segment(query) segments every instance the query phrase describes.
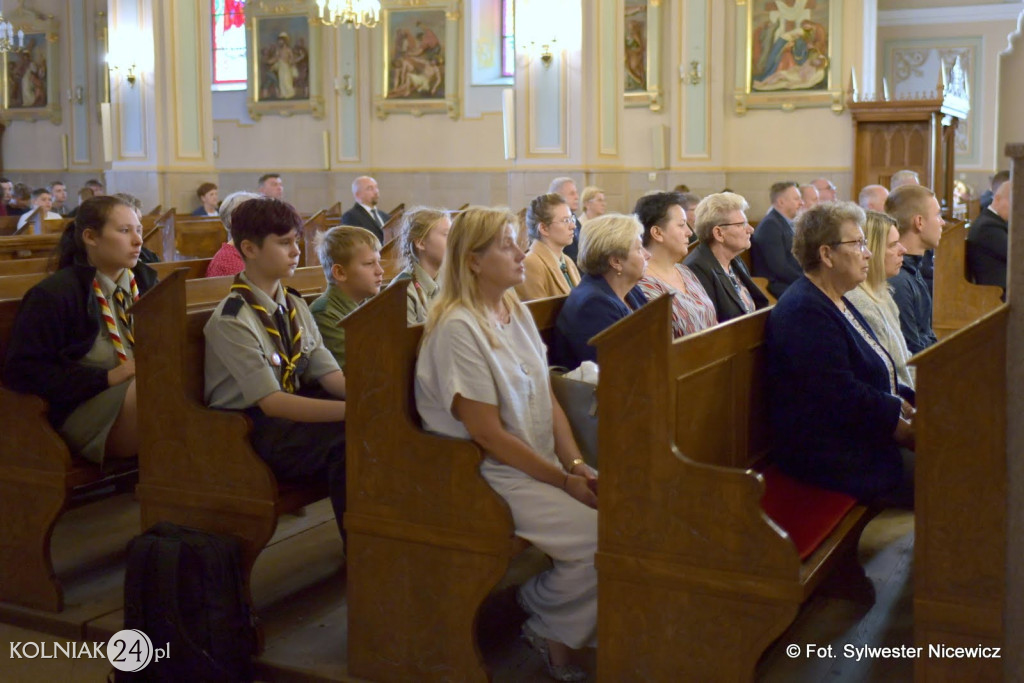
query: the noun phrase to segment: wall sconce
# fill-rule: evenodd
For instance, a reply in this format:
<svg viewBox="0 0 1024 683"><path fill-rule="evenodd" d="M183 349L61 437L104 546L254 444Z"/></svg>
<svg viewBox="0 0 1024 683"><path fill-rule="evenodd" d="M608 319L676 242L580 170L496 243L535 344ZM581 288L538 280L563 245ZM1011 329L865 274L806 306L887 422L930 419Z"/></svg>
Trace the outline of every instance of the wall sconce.
<svg viewBox="0 0 1024 683"><path fill-rule="evenodd" d="M540 58L545 69L549 68L553 60L551 44L558 42L554 39L552 39L549 44L542 44Z"/></svg>
<svg viewBox="0 0 1024 683"><path fill-rule="evenodd" d="M125 68L124 80L132 87L134 87L137 79L136 68L136 64L132 63ZM116 72L120 71L122 67L117 64L109 64L109 68L113 71Z"/></svg>
<svg viewBox="0 0 1024 683"><path fill-rule="evenodd" d="M682 74L682 80L686 83L692 85L697 85L702 81L703 77L700 63L697 59L690 62L690 68L688 72ZM686 67L680 67L680 71L683 72Z"/></svg>
<svg viewBox="0 0 1024 683"><path fill-rule="evenodd" d="M124 80L128 83L130 87L134 87L139 75L139 68L135 56L128 51L122 50L107 52L106 59L108 67L112 72L123 74Z"/></svg>
<svg viewBox="0 0 1024 683"><path fill-rule="evenodd" d="M550 68L554 61L555 52L571 54L580 49L580 34L582 22L579 3L568 0L518 0L515 4L515 16L517 52L527 55L529 59L539 59L544 68Z"/></svg>

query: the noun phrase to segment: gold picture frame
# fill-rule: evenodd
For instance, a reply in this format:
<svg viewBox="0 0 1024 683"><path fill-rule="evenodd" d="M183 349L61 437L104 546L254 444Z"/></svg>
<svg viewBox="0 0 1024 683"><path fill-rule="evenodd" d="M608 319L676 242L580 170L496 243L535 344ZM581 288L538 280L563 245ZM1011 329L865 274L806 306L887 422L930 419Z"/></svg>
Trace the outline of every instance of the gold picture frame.
<svg viewBox="0 0 1024 683"><path fill-rule="evenodd" d="M648 107L653 111L660 111L663 103L663 94L661 86L661 0L623 0L623 56L622 63L625 107Z"/></svg>
<svg viewBox="0 0 1024 683"><path fill-rule="evenodd" d="M310 114L317 119L325 117L325 110L320 71L322 62L321 27L314 0L250 0L245 7L247 40L249 45L248 96L247 100L249 116L256 121L268 114L287 116L298 114Z"/></svg>
<svg viewBox="0 0 1024 683"><path fill-rule="evenodd" d="M377 116L382 119L393 113L403 113L419 116L428 113L446 113L451 119L458 119L460 114L460 0L387 0L382 5L380 75L375 85L374 108Z"/></svg>
<svg viewBox="0 0 1024 683"><path fill-rule="evenodd" d="M44 15L20 4L4 18L12 23L15 32L24 31L24 41L20 49L16 48L3 55L3 67L0 71L0 87L2 91L2 109L0 119L4 124L17 120L35 121L47 120L58 126L62 120L62 111L60 103L59 50L59 23L52 15Z"/></svg>
<svg viewBox="0 0 1024 683"><path fill-rule="evenodd" d="M842 31L843 0L792 0L788 3L778 0L736 0L736 58L735 113L742 115L752 108L770 108L791 111L799 107L830 107L837 115L845 109L841 80Z"/></svg>

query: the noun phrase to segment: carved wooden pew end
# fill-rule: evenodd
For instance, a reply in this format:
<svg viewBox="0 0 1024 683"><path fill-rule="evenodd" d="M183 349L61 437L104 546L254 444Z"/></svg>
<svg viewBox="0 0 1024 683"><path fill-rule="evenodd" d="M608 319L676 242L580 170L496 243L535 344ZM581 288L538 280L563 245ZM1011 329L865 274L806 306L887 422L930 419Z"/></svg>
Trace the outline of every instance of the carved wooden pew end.
<svg viewBox="0 0 1024 683"><path fill-rule="evenodd" d="M104 471L99 466L72 455L66 444L47 420L48 403L40 397L18 393L0 386L0 495L0 600L38 609L56 612L62 611L64 606L63 589L54 571L50 551L50 543L54 525L65 510L133 488L138 475L135 461L122 462L117 469ZM0 301L0 359L4 358L20 299Z"/></svg>
<svg viewBox="0 0 1024 683"><path fill-rule="evenodd" d="M856 562L857 541L871 514L849 497L796 482L768 464L769 432L764 365L764 326L770 311L766 309L676 341L672 340L670 299L662 296L594 338L602 373L598 391L598 421L602 482L597 566L600 586L598 668L599 680L670 680L683 671L693 680L751 680L760 655L793 621L801 605L828 574L841 563Z"/></svg>

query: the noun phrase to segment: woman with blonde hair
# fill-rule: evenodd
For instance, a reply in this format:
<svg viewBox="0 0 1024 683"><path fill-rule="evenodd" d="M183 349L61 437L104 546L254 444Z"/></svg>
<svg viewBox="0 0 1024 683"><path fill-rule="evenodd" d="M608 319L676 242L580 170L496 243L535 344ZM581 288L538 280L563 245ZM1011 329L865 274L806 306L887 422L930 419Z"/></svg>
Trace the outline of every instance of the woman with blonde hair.
<svg viewBox="0 0 1024 683"><path fill-rule="evenodd" d="M595 186L586 186L583 191L580 198L580 205L583 209L582 221L590 220L604 215L607 211L604 190Z"/></svg>
<svg viewBox="0 0 1024 683"><path fill-rule="evenodd" d="M551 193L538 196L529 205L526 215L526 227L532 242L525 259L526 276L524 282L516 287L516 291L523 300L528 300L566 295L580 282L580 275L575 263L562 251L572 243L575 225L569 205L561 195Z"/></svg>
<svg viewBox="0 0 1024 683"><path fill-rule="evenodd" d="M407 318L409 324L418 324L426 322L429 309L440 290L437 280L444 258L451 221L447 211L424 207L416 207L403 214L400 235L400 253L405 265L403 270L392 283L404 283L407 288Z"/></svg>
<svg viewBox="0 0 1024 683"><path fill-rule="evenodd" d="M898 307L891 294L891 288L887 280L900 272L904 255L907 251L900 241L896 220L887 214L874 211L867 211L864 229L867 245L871 253L867 278L854 289L846 294L847 300L862 314L882 347L892 357L899 383L911 389L915 387L913 374L907 363L911 355L901 330Z"/></svg>
<svg viewBox="0 0 1024 683"><path fill-rule="evenodd" d="M531 616L523 626L523 635L544 658L548 673L558 681L585 680L586 672L570 662L570 649L596 645L597 576L594 566L597 525L596 472L584 464L565 415L552 394L543 343L531 315L515 294L514 287L523 281L525 255L516 243L516 217L504 209L472 207L456 216L449 236L441 281L441 292L429 314L416 368L415 395L417 408L426 429L448 436L473 440L485 453L480 472L489 484L510 506L516 533L552 558L553 568L528 580L519 590L519 602Z"/></svg>
<svg viewBox="0 0 1024 683"><path fill-rule="evenodd" d="M584 273L579 285L569 295L558 316L553 334L551 352L552 364L572 369L587 360L596 361L596 349L588 343L591 338L644 304L646 300L637 284L644 275L650 255L640 242L643 228L635 217L618 214L607 214L584 225L580 233L579 268Z"/></svg>

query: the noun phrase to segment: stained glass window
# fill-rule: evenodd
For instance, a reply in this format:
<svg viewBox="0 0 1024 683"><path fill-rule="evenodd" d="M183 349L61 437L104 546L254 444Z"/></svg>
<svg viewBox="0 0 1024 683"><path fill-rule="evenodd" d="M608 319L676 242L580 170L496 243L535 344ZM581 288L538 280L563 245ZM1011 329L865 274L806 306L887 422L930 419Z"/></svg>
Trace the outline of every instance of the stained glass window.
<svg viewBox="0 0 1024 683"><path fill-rule="evenodd" d="M501 57L501 75L504 77L510 77L515 75L515 47L514 24L514 12L515 4L514 0L502 0L502 7L501 30L502 35L501 48L502 52Z"/></svg>
<svg viewBox="0 0 1024 683"><path fill-rule="evenodd" d="M247 79L247 58L244 10L245 0L212 0L213 40L213 90L245 90Z"/></svg>

